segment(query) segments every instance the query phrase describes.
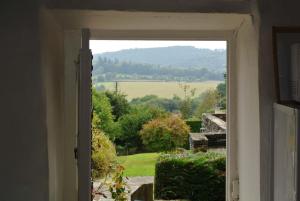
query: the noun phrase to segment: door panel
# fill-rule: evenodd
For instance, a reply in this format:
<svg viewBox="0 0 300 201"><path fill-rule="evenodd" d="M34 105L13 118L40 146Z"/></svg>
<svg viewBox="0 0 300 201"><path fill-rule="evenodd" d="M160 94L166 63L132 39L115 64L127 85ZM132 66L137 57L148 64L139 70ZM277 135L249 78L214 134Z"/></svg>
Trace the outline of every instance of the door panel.
<svg viewBox="0 0 300 201"><path fill-rule="evenodd" d="M78 154L78 201L91 201L91 187L92 189L91 180L91 113L92 109L91 92L91 76L92 58L92 54L89 48L89 42L90 34L88 29L83 29L82 32L81 47L79 55L79 79L78 112L78 146L77 150Z"/></svg>

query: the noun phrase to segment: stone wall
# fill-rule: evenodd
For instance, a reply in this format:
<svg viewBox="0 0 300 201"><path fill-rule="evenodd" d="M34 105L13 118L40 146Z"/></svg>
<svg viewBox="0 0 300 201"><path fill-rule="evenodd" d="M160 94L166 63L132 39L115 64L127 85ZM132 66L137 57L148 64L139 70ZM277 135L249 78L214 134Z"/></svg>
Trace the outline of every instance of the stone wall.
<svg viewBox="0 0 300 201"><path fill-rule="evenodd" d="M225 147L226 145L226 114L212 114L206 113L202 115L202 124L201 133L190 133L189 137L190 149L193 150L197 150L199 149L206 150L210 147Z"/></svg>
<svg viewBox="0 0 300 201"><path fill-rule="evenodd" d="M202 130L206 132L226 132L226 114L214 114L204 113L202 116Z"/></svg>

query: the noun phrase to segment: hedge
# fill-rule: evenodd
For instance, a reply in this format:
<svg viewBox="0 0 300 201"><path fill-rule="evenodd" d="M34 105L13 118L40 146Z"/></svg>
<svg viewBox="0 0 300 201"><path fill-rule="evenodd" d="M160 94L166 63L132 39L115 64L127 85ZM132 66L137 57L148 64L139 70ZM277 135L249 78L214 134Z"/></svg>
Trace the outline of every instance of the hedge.
<svg viewBox="0 0 300 201"><path fill-rule="evenodd" d="M199 133L202 126L202 124L201 120L195 119L197 120L190 119L185 121L188 126L190 127L190 131L193 133Z"/></svg>
<svg viewBox="0 0 300 201"><path fill-rule="evenodd" d="M192 201L225 201L225 174L226 160L224 154L214 153L210 152L206 153L201 152L196 154L170 155L162 155L156 164L154 192L155 199L163 199L167 200L174 199L188 199Z"/></svg>

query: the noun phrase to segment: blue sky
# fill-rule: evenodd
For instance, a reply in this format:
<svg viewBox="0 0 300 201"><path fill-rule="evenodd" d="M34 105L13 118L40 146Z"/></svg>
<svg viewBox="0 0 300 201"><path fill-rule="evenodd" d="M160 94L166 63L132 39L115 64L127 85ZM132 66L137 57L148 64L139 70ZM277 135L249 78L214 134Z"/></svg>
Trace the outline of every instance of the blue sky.
<svg viewBox="0 0 300 201"><path fill-rule="evenodd" d="M112 52L126 49L145 48L163 47L174 46L192 46L198 48L205 48L214 50L215 49L226 49L226 41L167 41L143 40L91 40L90 43L90 48L94 54L99 53L108 52Z"/></svg>

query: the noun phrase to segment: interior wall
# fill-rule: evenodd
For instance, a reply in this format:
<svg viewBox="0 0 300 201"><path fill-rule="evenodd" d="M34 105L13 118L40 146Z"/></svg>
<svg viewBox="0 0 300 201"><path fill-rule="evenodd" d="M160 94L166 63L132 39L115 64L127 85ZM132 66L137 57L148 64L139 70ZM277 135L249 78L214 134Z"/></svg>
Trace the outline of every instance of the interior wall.
<svg viewBox="0 0 300 201"><path fill-rule="evenodd" d="M34 0L28 1L22 1L12 0L10 1L1 2L0 11L1 16L0 21L1 26L0 33L1 48L0 51L1 64L0 83L0 125L1 129L0 152L1 163L0 168L0 200L5 201L11 200L16 201L48 201L48 166L47 139L45 94L42 76L40 55L39 18L39 1Z"/></svg>
<svg viewBox="0 0 300 201"><path fill-rule="evenodd" d="M47 130L49 170L49 201L62 201L64 192L63 182L64 176L64 148L63 116L64 106L63 102L64 86L64 44L63 37L64 37L62 28L57 24L50 12L45 9L41 9L40 13L41 45L41 61L43 76L44 88L46 96Z"/></svg>
<svg viewBox="0 0 300 201"><path fill-rule="evenodd" d="M236 76L237 82L236 86L237 102L237 118L235 123L237 127L238 149L237 151L240 189L240 201L260 201L260 133L259 110L259 96L258 73L258 35L255 29L252 19L248 17L242 24L237 32L236 41L236 63Z"/></svg>
<svg viewBox="0 0 300 201"><path fill-rule="evenodd" d="M260 24L259 59L259 66L260 100L261 136L261 193L261 200L266 201L273 201L273 141L274 143L273 134L274 121L273 118L273 103L276 101L274 79L273 45L272 42L272 26L300 26L300 14L299 9L300 5L300 1L294 0L287 1L279 0L264 0L258 2L259 11L261 20Z"/></svg>
<svg viewBox="0 0 300 201"><path fill-rule="evenodd" d="M76 68L75 62L78 57L81 41L81 34L80 30L64 30L50 10L45 9L41 9L40 15L41 21L42 61L43 73L45 88L47 116L48 146L49 168L49 201L61 201L65 200L72 201L76 201L78 192L77 185L77 162L74 153L74 148L78 145L76 144L77 130L77 91Z"/></svg>
<svg viewBox="0 0 300 201"><path fill-rule="evenodd" d="M140 11L163 12L182 12L215 13L250 13L250 6L249 0L190 0L176 0L178 1L170 0L151 0L153 1L145 0L121 0L123 1L115 0L104 1L92 0L46 0L48 8L65 9L73 9L96 10L107 10L130 11Z"/></svg>

